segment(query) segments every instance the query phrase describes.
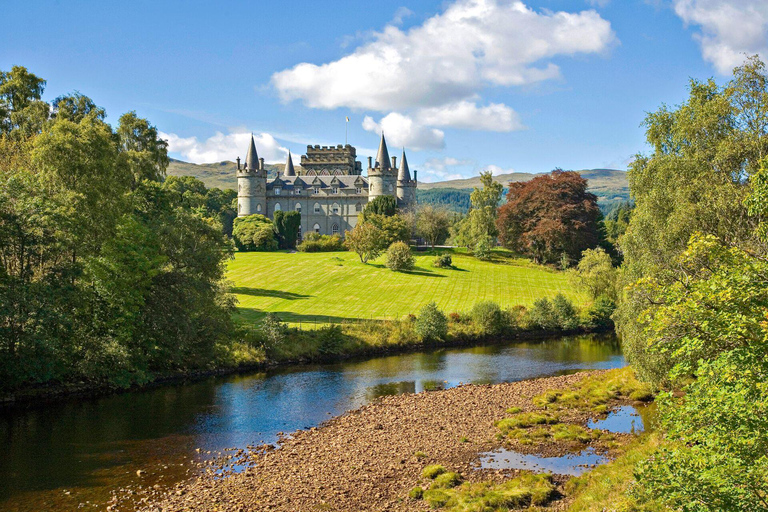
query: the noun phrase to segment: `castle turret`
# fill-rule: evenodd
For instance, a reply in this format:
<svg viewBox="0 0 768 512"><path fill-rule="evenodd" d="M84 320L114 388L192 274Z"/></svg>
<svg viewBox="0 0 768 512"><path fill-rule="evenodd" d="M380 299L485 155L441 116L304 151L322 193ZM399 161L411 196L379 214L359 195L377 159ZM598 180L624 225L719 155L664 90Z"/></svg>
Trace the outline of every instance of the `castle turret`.
<svg viewBox="0 0 768 512"><path fill-rule="evenodd" d="M397 170L390 165L390 160L383 131L375 163L372 168L369 160L368 176L369 186L369 200L379 196L388 195L396 197L397 174Z"/></svg>
<svg viewBox="0 0 768 512"><path fill-rule="evenodd" d="M416 188L417 184L415 179L412 180L404 148L403 150L400 166L397 179L397 194L398 204L403 207L410 207L416 203Z"/></svg>
<svg viewBox="0 0 768 512"><path fill-rule="evenodd" d="M253 134L250 143L245 160L245 167L241 169L238 162L237 179L238 177L238 216L244 216L258 213L261 214L266 214L266 173L263 163L263 159L259 159L256 149Z"/></svg>
<svg viewBox="0 0 768 512"><path fill-rule="evenodd" d="M288 155L283 174L285 176L296 176L296 174L290 150L289 149Z"/></svg>

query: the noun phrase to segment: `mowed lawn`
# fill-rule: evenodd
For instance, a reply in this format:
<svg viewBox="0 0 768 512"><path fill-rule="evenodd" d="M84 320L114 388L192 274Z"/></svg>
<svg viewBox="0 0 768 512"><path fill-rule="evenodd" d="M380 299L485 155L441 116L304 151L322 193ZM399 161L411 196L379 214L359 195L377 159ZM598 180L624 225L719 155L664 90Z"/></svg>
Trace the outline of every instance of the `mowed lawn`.
<svg viewBox="0 0 768 512"><path fill-rule="evenodd" d="M587 297L574 289L565 273L534 264L525 259L515 258L503 251L497 251L493 262L484 262L466 254L453 253L454 269L440 269L432 267L433 255L416 255L416 270L406 273L393 272L384 267L384 256L366 265L361 263L357 255L351 252L317 253L256 252L236 254L235 259L229 263L227 277L233 284L238 301L239 319L246 322L258 321L268 312L277 313L282 320L291 323L316 323L340 322L346 319L395 319L411 313L417 314L422 306L433 300L445 313L469 311L477 301L493 300L503 307L518 305L531 306L536 299L562 293L579 305L584 303Z"/></svg>

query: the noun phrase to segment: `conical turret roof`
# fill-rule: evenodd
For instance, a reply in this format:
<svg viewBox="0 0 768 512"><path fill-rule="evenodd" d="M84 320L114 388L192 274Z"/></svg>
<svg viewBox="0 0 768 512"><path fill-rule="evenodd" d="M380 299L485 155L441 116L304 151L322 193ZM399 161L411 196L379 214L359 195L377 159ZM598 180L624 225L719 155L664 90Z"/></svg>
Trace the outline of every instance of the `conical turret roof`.
<svg viewBox="0 0 768 512"><path fill-rule="evenodd" d="M381 140L376 159L381 169L387 169L391 168L390 161L385 139L383 131L382 130Z"/></svg>
<svg viewBox="0 0 768 512"><path fill-rule="evenodd" d="M398 180L405 182L411 181L411 177L404 149L403 150L401 159L401 163L398 174Z"/></svg>
<svg viewBox="0 0 768 512"><path fill-rule="evenodd" d="M248 169L253 171L259 169L258 156L253 135L251 137L250 145L248 149L245 162Z"/></svg>
<svg viewBox="0 0 768 512"><path fill-rule="evenodd" d="M284 171L283 175L286 176L296 176L294 165L292 161L291 153L290 150L289 151Z"/></svg>

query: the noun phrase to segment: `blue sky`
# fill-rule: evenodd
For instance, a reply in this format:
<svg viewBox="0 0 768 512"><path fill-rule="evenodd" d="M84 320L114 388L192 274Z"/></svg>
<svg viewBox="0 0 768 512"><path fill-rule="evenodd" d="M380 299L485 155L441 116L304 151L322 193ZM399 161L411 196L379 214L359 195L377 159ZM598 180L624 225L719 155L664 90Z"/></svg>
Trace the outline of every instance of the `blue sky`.
<svg viewBox="0 0 768 512"><path fill-rule="evenodd" d="M763 0L527 0L380 1L374 2L239 1L115 2L75 0L14 2L4 7L0 28L0 70L21 64L48 81L45 99L78 90L108 110L110 123L130 109L149 119L168 138L173 157L198 162L244 157L247 139L253 131L261 155L269 162L284 161L287 149L302 155L307 145L344 143L346 115L350 117L349 142L357 147L361 162L375 150L383 127L393 155L404 145L411 165L425 181L475 175L480 170L533 172L604 167L624 169L634 153L646 150L641 123L647 111L684 101L689 77L725 80L744 52L768 56L768 3Z"/></svg>

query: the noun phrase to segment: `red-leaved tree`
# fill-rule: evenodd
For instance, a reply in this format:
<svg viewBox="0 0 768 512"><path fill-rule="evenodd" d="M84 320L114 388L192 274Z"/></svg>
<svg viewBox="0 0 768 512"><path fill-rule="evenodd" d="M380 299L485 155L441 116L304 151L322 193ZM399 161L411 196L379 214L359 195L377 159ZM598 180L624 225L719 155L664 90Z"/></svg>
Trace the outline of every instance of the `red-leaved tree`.
<svg viewBox="0 0 768 512"><path fill-rule="evenodd" d="M601 241L600 228L601 215L595 194L587 192L587 181L576 172L557 169L549 174L537 177L529 181L510 183L506 203L499 208L497 226L501 243L512 250L529 256L538 262L553 262L561 260L564 252L571 261L579 261L582 251L598 246Z"/></svg>

